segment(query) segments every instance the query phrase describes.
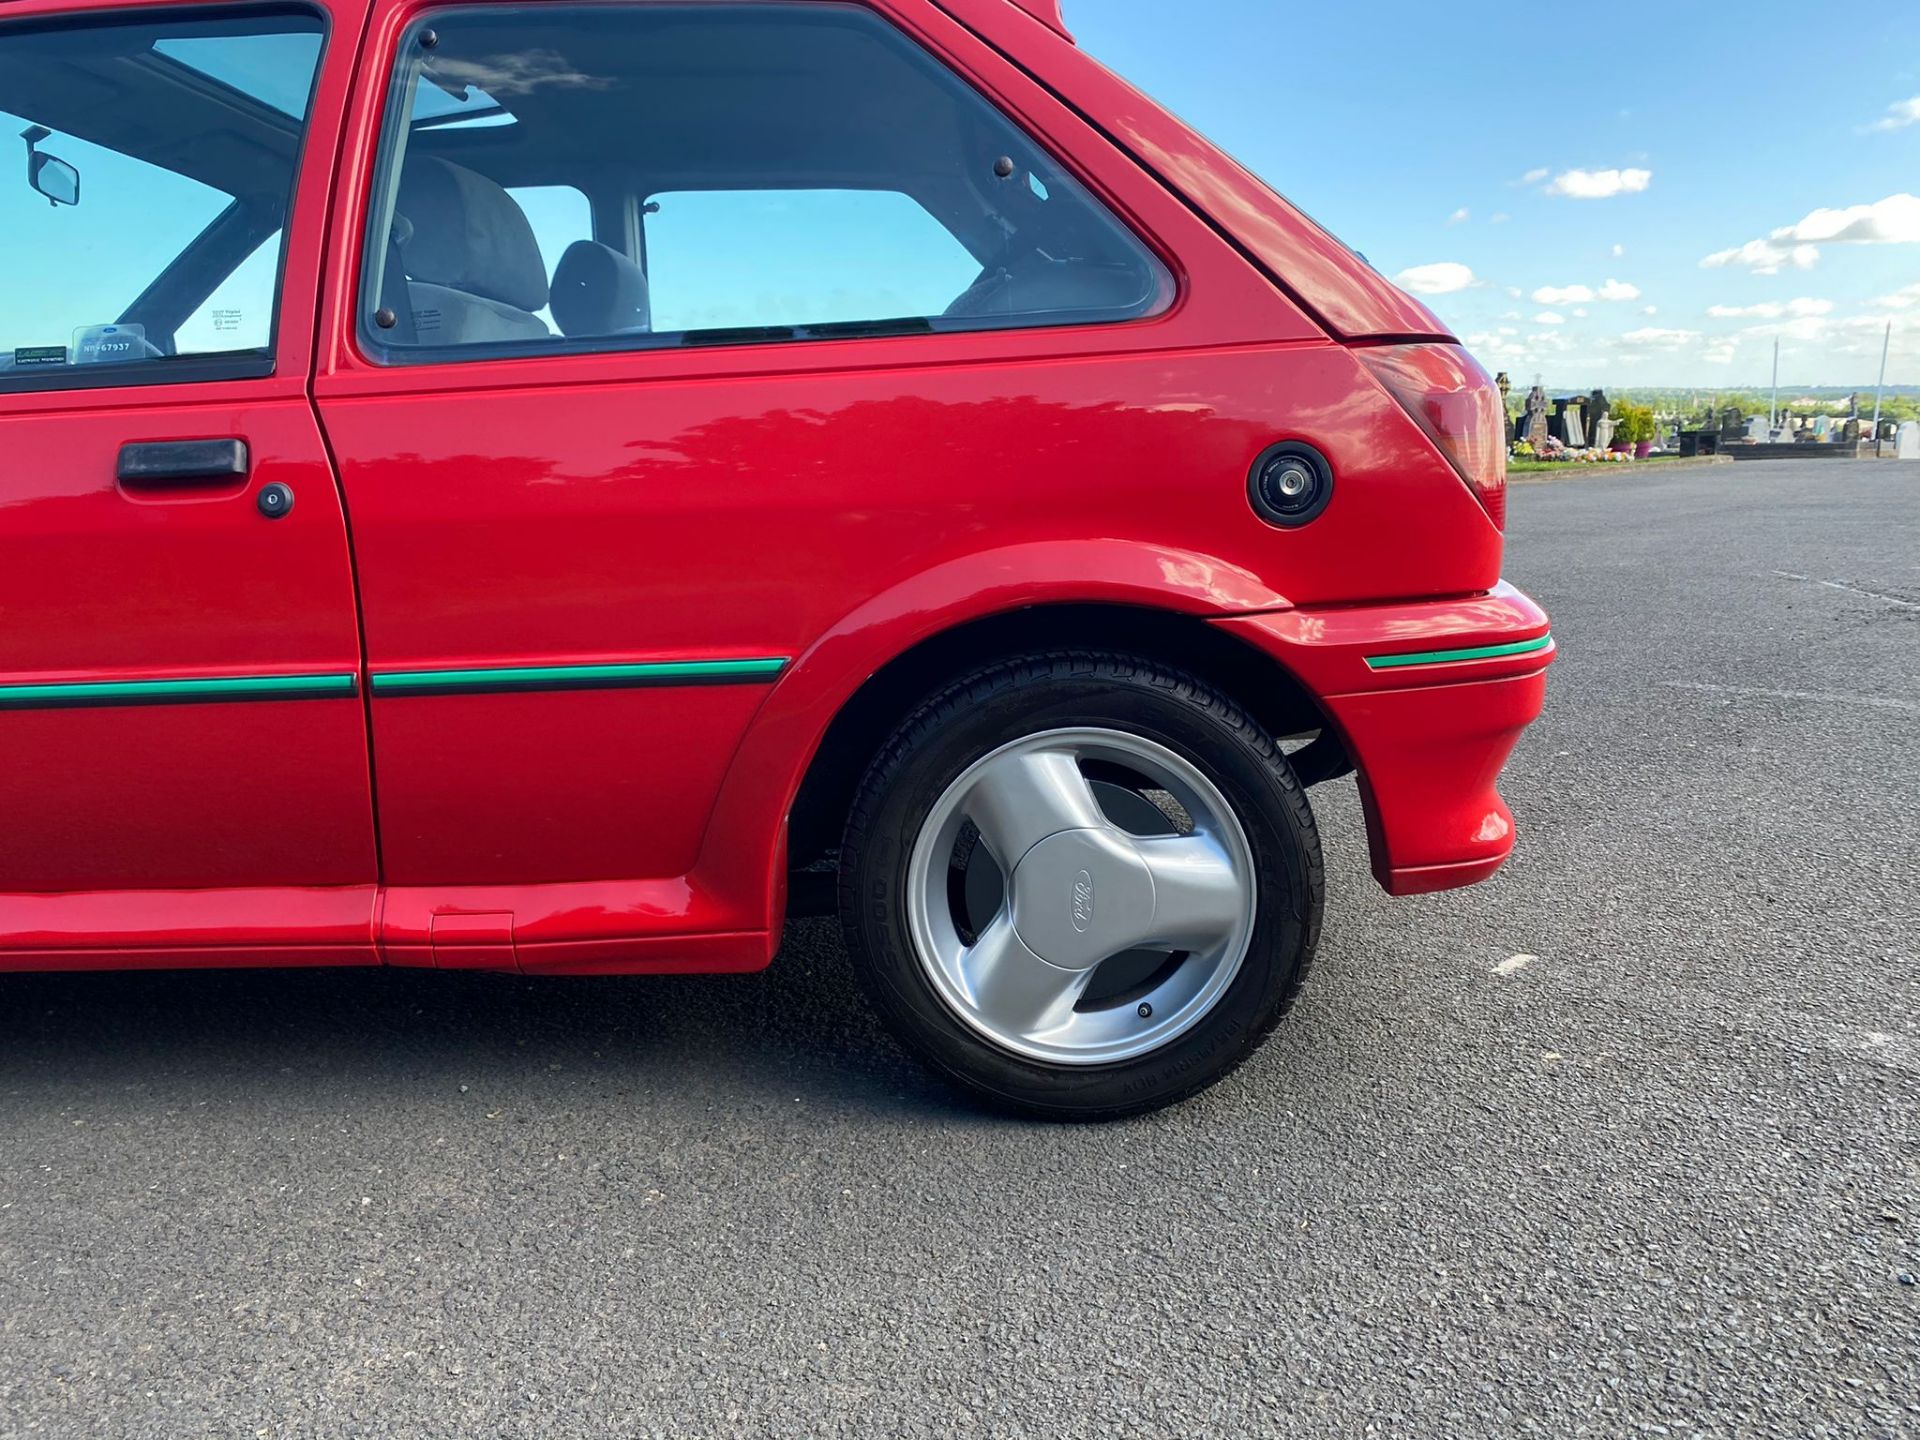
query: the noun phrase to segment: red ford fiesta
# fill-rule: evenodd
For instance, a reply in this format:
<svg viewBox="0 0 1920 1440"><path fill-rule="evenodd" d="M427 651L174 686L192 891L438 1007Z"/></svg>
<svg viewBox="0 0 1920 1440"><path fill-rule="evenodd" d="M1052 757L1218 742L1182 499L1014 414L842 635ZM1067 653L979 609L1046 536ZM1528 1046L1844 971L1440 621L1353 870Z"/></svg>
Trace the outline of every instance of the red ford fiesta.
<svg viewBox="0 0 1920 1440"><path fill-rule="evenodd" d="M1153 1108L1206 1086L1256 1047L1301 985L1321 922L1323 874L1309 787L1357 771L1377 881L1398 895L1470 884L1495 871L1514 841L1495 778L1541 702L1553 645L1544 613L1500 578L1505 471L1500 397L1437 319L1301 213L1074 47L1053 0L14 0L0 19L0 120L26 169L0 185L0 969L388 964L547 975L754 970L769 963L787 915L835 905L866 989L903 1043L961 1086L1027 1113L1102 1118Z"/></svg>

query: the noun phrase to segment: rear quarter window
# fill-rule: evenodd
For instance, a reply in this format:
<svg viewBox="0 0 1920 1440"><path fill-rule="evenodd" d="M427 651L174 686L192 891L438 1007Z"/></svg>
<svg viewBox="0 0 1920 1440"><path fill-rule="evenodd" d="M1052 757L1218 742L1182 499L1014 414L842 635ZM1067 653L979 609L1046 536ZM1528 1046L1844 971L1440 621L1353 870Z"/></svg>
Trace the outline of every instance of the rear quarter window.
<svg viewBox="0 0 1920 1440"><path fill-rule="evenodd" d="M655 197L645 221L654 324L664 331L845 322L940 313L975 281L982 267L963 245L916 201L900 192L832 190L672 192Z"/></svg>

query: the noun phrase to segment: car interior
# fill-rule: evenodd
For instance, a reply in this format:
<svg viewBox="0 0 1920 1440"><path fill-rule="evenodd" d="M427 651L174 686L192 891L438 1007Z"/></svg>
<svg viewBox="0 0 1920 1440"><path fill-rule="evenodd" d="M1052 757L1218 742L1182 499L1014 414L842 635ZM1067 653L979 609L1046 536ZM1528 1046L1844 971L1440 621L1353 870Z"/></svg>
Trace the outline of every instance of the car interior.
<svg viewBox="0 0 1920 1440"><path fill-rule="evenodd" d="M221 48L269 37L305 36L316 54L324 26L312 12L296 11L199 21L186 17L177 20L11 30L0 41L0 110L29 118L50 150L81 143L207 187L229 202L183 249L153 247L144 285L114 301L117 308L87 318L138 327L144 336L134 362L173 356L175 332L225 279L284 225L304 130L300 116L193 62ZM303 112L312 74L288 74L289 104ZM11 347L0 353L0 369L12 368L17 354ZM73 202L87 207L92 192L81 187ZM123 237L120 248L130 252L139 241ZM28 135L30 169L36 141Z"/></svg>
<svg viewBox="0 0 1920 1440"><path fill-rule="evenodd" d="M997 112L876 17L854 8L738 5L462 13L433 23L430 48L416 34L393 94L411 113L397 167L385 244L370 247L369 269L383 274L383 298L399 322L377 344L441 346L649 335L648 219L656 195L689 191L882 191L908 195L960 243L979 265L973 279L935 315L804 316L771 329L781 338L844 334L849 328L938 329L1132 316L1150 310L1170 286L1158 264L1102 207ZM595 230L546 273L531 228L509 190L568 185L591 197ZM406 306L392 285L390 262L406 276ZM552 302L553 329L535 314Z"/></svg>

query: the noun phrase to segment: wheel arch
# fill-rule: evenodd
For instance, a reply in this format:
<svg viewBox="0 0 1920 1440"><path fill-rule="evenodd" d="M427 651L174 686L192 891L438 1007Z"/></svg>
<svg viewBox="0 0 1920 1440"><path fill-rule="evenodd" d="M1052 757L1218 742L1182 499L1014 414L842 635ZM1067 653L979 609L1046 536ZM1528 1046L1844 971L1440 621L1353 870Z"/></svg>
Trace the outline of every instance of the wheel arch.
<svg viewBox="0 0 1920 1440"><path fill-rule="evenodd" d="M1201 673L1282 734L1327 725L1323 710L1285 665L1212 621L1288 609L1290 601L1252 571L1203 552L1134 540L1107 538L1032 542L968 554L912 574L861 604L806 647L781 676L741 740L709 817L699 861L688 881L745 931L767 931L772 944L786 905L791 817L807 806L800 825L805 845L817 848L822 827L833 836L868 760L902 719L944 681L975 665L1041 646L1115 649Z"/></svg>
<svg viewBox="0 0 1920 1440"><path fill-rule="evenodd" d="M1113 652L1184 670L1228 695L1278 738L1328 730L1327 715L1301 682L1270 657L1199 616L1139 604L1057 601L992 613L955 624L923 639L874 672L841 706L810 758L788 816L789 863L797 869L825 858L834 848L862 776L890 735L928 698L962 674L1016 655L1066 648Z"/></svg>

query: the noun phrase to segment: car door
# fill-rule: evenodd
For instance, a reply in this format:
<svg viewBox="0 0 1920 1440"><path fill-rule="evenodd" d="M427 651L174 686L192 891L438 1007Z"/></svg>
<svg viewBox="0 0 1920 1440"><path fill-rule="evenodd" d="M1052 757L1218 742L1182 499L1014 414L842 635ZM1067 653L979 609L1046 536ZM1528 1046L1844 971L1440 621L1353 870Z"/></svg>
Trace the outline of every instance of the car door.
<svg viewBox="0 0 1920 1440"><path fill-rule="evenodd" d="M367 962L377 872L352 570L342 506L308 395L316 282L329 178L360 19L309 5L128 6L24 1L0 19L0 131L27 139L27 174L9 162L0 185L0 905L0 965Z"/></svg>

